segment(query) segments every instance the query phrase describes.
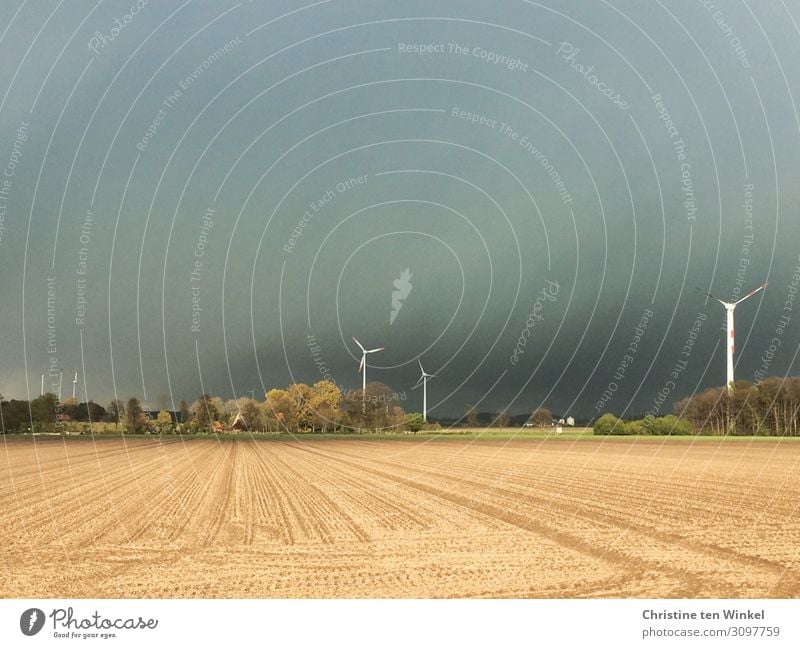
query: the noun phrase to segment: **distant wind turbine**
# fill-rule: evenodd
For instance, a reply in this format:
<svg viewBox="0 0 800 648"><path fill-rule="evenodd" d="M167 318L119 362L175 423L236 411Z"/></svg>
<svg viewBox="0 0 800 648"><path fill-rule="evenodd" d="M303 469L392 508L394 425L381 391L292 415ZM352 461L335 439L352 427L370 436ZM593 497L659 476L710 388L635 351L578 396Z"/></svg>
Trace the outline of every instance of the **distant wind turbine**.
<svg viewBox="0 0 800 648"><path fill-rule="evenodd" d="M422 385L423 391L423 420L427 423L427 379L436 377L436 374L429 374L425 372L419 359L418 360L419 366L421 371L421 375L418 381L411 389L414 389Z"/></svg>
<svg viewBox="0 0 800 648"><path fill-rule="evenodd" d="M78 373L76 370L73 381L72 400L74 401L76 398L76 388L78 380Z"/></svg>
<svg viewBox="0 0 800 648"><path fill-rule="evenodd" d="M366 383L366 354L383 351L384 347L367 350L354 336L353 340L362 351L362 356L359 365L359 372L362 373L362 403L365 403Z"/></svg>
<svg viewBox="0 0 800 648"><path fill-rule="evenodd" d="M761 286L751 291L740 299L734 302L726 302L716 297L709 292L705 292L708 296L722 304L726 311L726 322L727 326L726 333L727 363L727 387L728 391L732 391L734 380L734 362L735 342L734 313L736 306L750 297L767 287L767 282ZM702 290L698 288L702 293Z"/></svg>

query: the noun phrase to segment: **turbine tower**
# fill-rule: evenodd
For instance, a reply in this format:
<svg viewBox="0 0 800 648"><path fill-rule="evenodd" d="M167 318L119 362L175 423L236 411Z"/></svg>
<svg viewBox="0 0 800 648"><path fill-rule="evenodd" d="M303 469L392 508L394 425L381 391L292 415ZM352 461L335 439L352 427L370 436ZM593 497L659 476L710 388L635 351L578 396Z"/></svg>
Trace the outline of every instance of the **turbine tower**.
<svg viewBox="0 0 800 648"><path fill-rule="evenodd" d="M732 391L734 380L734 360L735 342L734 313L736 306L750 297L767 287L767 283L753 290L740 299L734 302L726 302L716 297L709 292L705 294L722 304L726 311L726 338L727 360L727 387L728 391Z"/></svg>
<svg viewBox="0 0 800 648"><path fill-rule="evenodd" d="M359 364L359 372L362 373L362 410L364 407L365 401L366 379L366 355L370 353L379 352L384 350L384 347L367 350L354 336L353 340L361 350L362 354L361 360Z"/></svg>
<svg viewBox="0 0 800 648"><path fill-rule="evenodd" d="M75 401L76 397L76 390L78 379L78 373L76 370L73 381L72 400Z"/></svg>
<svg viewBox="0 0 800 648"><path fill-rule="evenodd" d="M419 366L421 371L421 375L418 381L411 389L414 389L422 385L423 391L423 420L427 423L427 379L430 378L436 377L436 374L427 374L424 370L422 366L421 361L418 359Z"/></svg>

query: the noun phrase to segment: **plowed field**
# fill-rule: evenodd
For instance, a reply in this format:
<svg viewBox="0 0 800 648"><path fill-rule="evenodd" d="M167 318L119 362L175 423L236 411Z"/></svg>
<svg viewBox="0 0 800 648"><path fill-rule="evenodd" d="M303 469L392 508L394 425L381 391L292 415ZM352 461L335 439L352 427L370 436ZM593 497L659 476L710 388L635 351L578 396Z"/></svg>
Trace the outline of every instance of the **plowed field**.
<svg viewBox="0 0 800 648"><path fill-rule="evenodd" d="M252 597L723 597L800 597L800 443L774 440L756 442L625 440L483 442L403 440L256 441L249 439L69 439L41 438L0 440L0 596L29 598Z"/></svg>

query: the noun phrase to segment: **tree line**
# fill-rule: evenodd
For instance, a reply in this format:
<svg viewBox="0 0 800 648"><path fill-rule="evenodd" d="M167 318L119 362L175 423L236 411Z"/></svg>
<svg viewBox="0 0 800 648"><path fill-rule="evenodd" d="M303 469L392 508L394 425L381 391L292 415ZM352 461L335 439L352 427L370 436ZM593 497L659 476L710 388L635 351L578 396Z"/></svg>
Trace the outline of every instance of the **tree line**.
<svg viewBox="0 0 800 648"><path fill-rule="evenodd" d="M769 377L757 383L737 381L730 387L713 387L678 401L673 406L673 414L661 417L646 416L642 419L625 421L609 413L598 418L593 427L594 434L609 435L652 434L657 435L690 435L775 436L798 436L800 432L800 377Z"/></svg>
<svg viewBox="0 0 800 648"><path fill-rule="evenodd" d="M773 436L798 436L800 421L800 377L769 377L757 383L736 380L731 390L721 387L710 388L696 395L684 399L675 403L675 412L692 424L695 429L704 434L717 434Z"/></svg>
<svg viewBox="0 0 800 648"><path fill-rule="evenodd" d="M263 401L245 397L223 401L220 397L202 393L191 405L181 400L178 411L167 410L165 396L161 410L154 412L148 411L135 396L125 401L114 399L105 407L93 402L79 403L70 399L60 402L56 395L48 393L31 400L0 400L0 424L3 433L16 432L69 432L116 431L131 433L195 433L224 431L234 429L255 432L329 432L393 429L413 432L438 426L425 423L421 414L405 412L401 405L406 396L379 382L368 383L364 392L360 389L342 390L331 381L323 380L312 385L293 383L283 389L269 389Z"/></svg>

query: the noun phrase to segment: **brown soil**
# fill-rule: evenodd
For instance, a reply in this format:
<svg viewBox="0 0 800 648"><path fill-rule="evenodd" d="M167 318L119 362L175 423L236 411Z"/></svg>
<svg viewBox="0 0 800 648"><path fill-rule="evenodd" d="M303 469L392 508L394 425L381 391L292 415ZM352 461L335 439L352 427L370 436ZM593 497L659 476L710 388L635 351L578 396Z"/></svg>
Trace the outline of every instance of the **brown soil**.
<svg viewBox="0 0 800 648"><path fill-rule="evenodd" d="M800 443L776 441L743 442L614 440L522 442L339 440L307 441L96 439L38 438L0 440L0 596L25 598L456 597L659 597L779 598L800 597Z"/></svg>

